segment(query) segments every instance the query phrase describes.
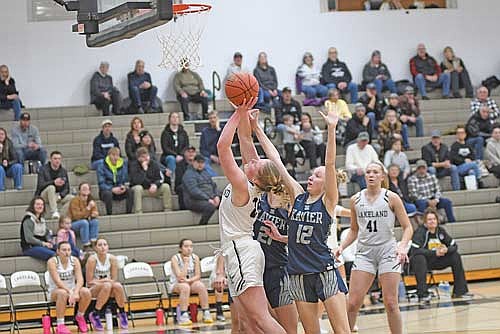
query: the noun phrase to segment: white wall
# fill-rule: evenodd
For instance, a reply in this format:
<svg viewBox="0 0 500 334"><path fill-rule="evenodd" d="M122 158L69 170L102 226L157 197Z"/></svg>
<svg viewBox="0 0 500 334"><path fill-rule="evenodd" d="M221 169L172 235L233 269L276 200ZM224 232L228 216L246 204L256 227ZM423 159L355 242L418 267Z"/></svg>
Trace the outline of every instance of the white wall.
<svg viewBox="0 0 500 334"><path fill-rule="evenodd" d="M214 7L208 22L201 48L202 56L205 66L199 70L207 86L211 86L211 74L213 70L224 74L235 50L241 51L244 55L244 61L252 70L255 64L257 53L263 50L268 53L270 62L277 70L280 86L292 85L295 71L305 51L312 51L320 65L324 62L328 46L336 46L339 50L341 59L347 62L356 80L360 81L362 68L367 61L372 50L379 49L396 79L409 78L408 60L413 55L417 43L425 42L431 55L441 60L441 52L445 45L451 45L465 61L471 73L473 83L477 84L488 75L498 73L500 60L500 44L497 39L500 1L490 0L458 0L458 10L436 10L414 11L320 13L320 0L208 0ZM162 27L139 35L133 39L96 49L87 48L83 37L71 32L72 21L32 23L27 22L26 0L0 0L0 31L4 32L1 37L0 62L10 66L12 75L16 80L24 103L32 107L88 104L88 82L100 59L111 62L111 73L122 92L126 93L126 73L132 70L134 61L139 58L144 59L162 98L174 99L173 90L169 84L172 74L156 66L160 61L160 51L156 36Z"/></svg>

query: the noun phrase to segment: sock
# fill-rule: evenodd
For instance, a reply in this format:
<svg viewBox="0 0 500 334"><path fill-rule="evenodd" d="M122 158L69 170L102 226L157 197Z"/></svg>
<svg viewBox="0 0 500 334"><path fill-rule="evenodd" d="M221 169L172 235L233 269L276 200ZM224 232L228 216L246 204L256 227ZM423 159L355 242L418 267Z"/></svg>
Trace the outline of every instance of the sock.
<svg viewBox="0 0 500 334"><path fill-rule="evenodd" d="M57 318L56 322L58 326L59 325L64 325L65 321L64 322L64 318Z"/></svg>
<svg viewBox="0 0 500 334"><path fill-rule="evenodd" d="M101 317L105 314L104 313L103 309L100 309L94 308L94 313L95 313Z"/></svg>
<svg viewBox="0 0 500 334"><path fill-rule="evenodd" d="M123 307L118 307L119 312L121 313L125 313L125 308Z"/></svg>
<svg viewBox="0 0 500 334"><path fill-rule="evenodd" d="M216 302L216 314L219 315L223 314L222 307L222 302Z"/></svg>
<svg viewBox="0 0 500 334"><path fill-rule="evenodd" d="M79 311L77 312L77 316L84 316L84 313Z"/></svg>

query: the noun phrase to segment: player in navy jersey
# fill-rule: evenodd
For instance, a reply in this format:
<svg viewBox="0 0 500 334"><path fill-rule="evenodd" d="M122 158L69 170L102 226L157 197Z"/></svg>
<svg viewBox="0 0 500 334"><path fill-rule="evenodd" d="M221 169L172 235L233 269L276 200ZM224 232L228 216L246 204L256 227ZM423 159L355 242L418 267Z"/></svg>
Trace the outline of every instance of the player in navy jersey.
<svg viewBox="0 0 500 334"><path fill-rule="evenodd" d="M398 195L386 189L388 184L387 172L383 164L377 161L369 163L365 171L365 179L368 187L352 196L350 205L351 209L351 225L349 233L336 252L337 257L357 238L357 251L350 278L350 291L348 301L348 312L350 328L354 329L358 312L377 272L382 289L384 306L386 311L391 334L403 334L403 327L398 302L398 288L401 277L401 269L403 264L408 261L407 251L413 232L403 204ZM398 246L393 232L396 218L400 223L403 230L402 239Z"/></svg>
<svg viewBox="0 0 500 334"><path fill-rule="evenodd" d="M223 278L223 271L221 265L225 266L229 289L234 302L240 312L244 314L249 333L271 333L282 334L286 333L276 320L272 317L267 308L262 306L266 304L266 298L263 286L263 276L265 261L263 252L258 242L253 239L253 225L255 221L255 207L259 199L258 191L267 192L271 191L277 194L283 193L284 189L280 174L274 162L267 159L259 159L253 143L249 143L251 131L248 115L249 110L256 104L256 98L238 107L234 106L236 110L225 125L217 144L218 153L222 169L229 182L228 186L224 189L219 208L219 225L222 253L224 261L218 261L215 283L219 289ZM237 166L232 150L232 141L237 128L243 160L243 171Z"/></svg>
<svg viewBox="0 0 500 334"><path fill-rule="evenodd" d="M258 124L257 113L250 114L252 126L268 158L278 166L279 170L293 203L289 216L288 243L288 263L287 268L290 279L290 289L306 334L316 334L320 332L319 320L317 316L318 308L318 299L324 302L330 322L336 334L343 333L350 333L346 310L345 295L347 291L339 272L335 267L335 261L326 243L338 198L338 194L335 165L336 147L335 134L338 117L333 111L325 115L320 112L328 126L328 137L325 166L316 168L308 180L306 193L297 181L288 174L277 150ZM280 238L278 231L274 228L270 234L275 238Z"/></svg>
<svg viewBox="0 0 500 334"><path fill-rule="evenodd" d="M298 317L289 286L289 279L286 267L288 262L287 245L288 217L289 200L283 196L278 196L271 192L262 194L256 211L256 220L254 224L254 239L260 242L265 257L264 284L267 300L275 315L278 321L283 327L288 334L297 334ZM272 228L277 229L282 237L283 236L281 240L273 240L270 236Z"/></svg>

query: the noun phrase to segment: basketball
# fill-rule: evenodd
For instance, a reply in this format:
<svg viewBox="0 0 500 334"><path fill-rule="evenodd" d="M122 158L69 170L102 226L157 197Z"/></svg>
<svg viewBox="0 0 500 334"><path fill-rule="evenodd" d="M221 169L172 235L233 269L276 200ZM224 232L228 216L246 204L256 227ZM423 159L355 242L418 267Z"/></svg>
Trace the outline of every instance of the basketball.
<svg viewBox="0 0 500 334"><path fill-rule="evenodd" d="M241 73L233 73L227 80L225 84L225 90L226 96L234 105L239 106L243 104L244 100L248 101L252 98L258 97L259 89L259 85L257 79L250 73L243 72Z"/></svg>

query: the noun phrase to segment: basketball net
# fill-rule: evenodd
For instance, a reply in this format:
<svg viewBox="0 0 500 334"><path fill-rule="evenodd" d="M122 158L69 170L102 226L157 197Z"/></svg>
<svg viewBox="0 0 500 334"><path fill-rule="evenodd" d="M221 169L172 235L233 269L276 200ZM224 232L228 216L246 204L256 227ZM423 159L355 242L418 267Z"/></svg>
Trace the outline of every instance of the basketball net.
<svg viewBox="0 0 500 334"><path fill-rule="evenodd" d="M201 37L204 31L208 14L212 6L201 4L176 4L174 7L174 17L172 21L165 25L165 30L157 37L160 43L162 54L162 60L159 65L161 68L179 71L183 68L188 65L190 69L196 69L203 65L199 53Z"/></svg>

